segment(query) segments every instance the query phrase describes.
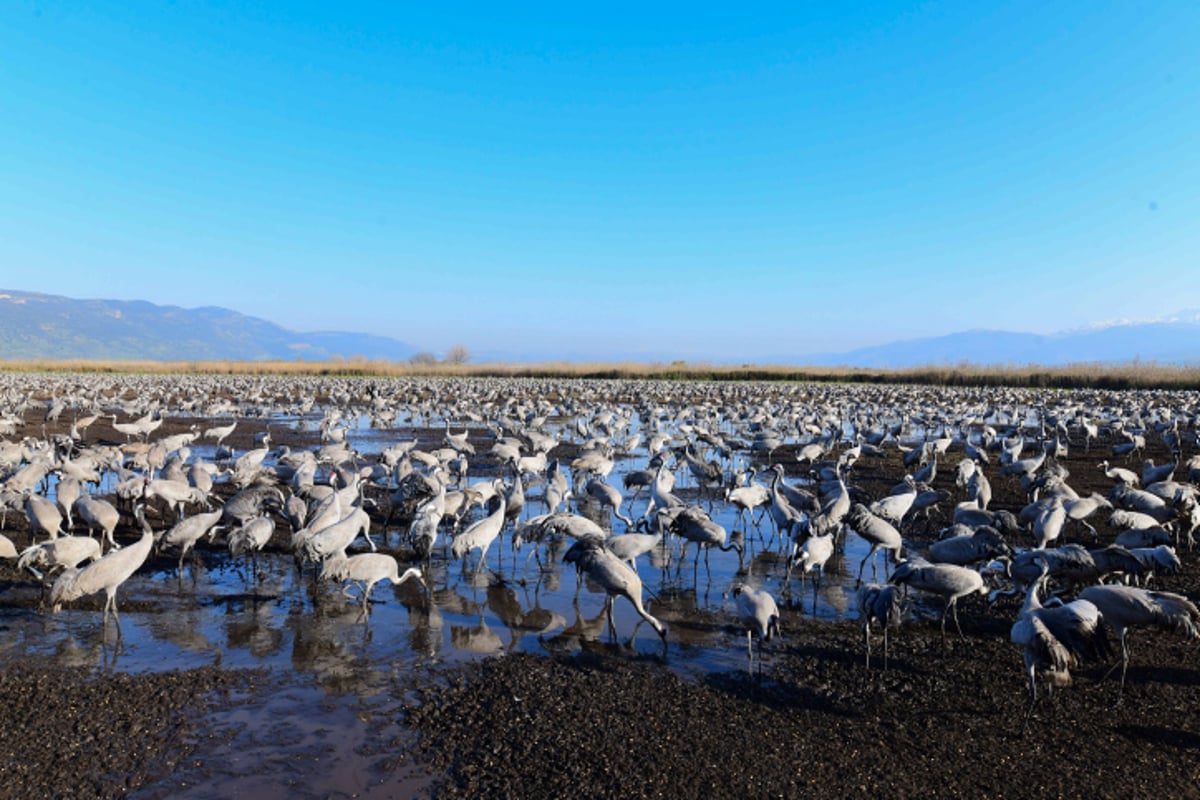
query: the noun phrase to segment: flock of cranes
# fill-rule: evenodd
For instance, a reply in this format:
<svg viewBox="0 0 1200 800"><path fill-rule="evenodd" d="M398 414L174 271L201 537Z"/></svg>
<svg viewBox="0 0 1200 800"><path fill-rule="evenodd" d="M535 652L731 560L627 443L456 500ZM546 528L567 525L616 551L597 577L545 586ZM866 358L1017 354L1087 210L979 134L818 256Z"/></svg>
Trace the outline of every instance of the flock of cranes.
<svg viewBox="0 0 1200 800"><path fill-rule="evenodd" d="M1128 632L1150 626L1197 639L1200 620L1193 598L1168 590L1191 553L1200 518L1199 398L1185 393L1062 393L869 387L561 381L310 380L261 378L187 379L4 376L0 393L0 496L4 517L0 556L12 559L13 579L37 584L51 610L100 591L119 631L117 592L159 550L172 550L181 582L189 558L208 557L222 534L231 559L288 552L309 580L357 586L364 619L378 583L428 585L434 564L494 583L541 584L541 573L565 563L604 598L602 611L611 637L617 639L616 601L620 600L669 647L669 606L659 595L713 585L712 551L736 554L717 573L724 612L747 635L749 660L784 629L780 609L799 615L811 590L813 615L822 592L853 592L868 667L875 627L883 628L885 668L896 653L895 633L917 597L938 604L943 642L948 619L963 638L958 607L979 595L980 613L1012 617L1011 640L1021 651L1033 709L1039 685L1064 687L1073 667L1108 657L1107 632L1120 644L1121 687L1128 680ZM117 542L122 519L137 538ZM1019 611L1001 600L1025 594ZM366 452L367 430L378 452Z"/></svg>

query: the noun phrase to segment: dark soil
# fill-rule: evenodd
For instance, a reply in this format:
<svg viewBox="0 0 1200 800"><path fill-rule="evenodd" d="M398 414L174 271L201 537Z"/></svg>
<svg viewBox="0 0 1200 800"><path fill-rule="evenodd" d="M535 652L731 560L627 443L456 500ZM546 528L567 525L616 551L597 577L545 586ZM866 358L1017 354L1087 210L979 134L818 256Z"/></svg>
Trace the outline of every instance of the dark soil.
<svg viewBox="0 0 1200 800"><path fill-rule="evenodd" d="M6 798L108 798L128 795L173 773L199 767L206 749L214 746L206 726L207 713L230 703L238 693L252 690L263 675L254 671L232 671L210 668L139 675L90 673L59 666L47 660L5 664L0 669L0 793Z"/></svg>
<svg viewBox="0 0 1200 800"><path fill-rule="evenodd" d="M1200 680L1195 647L1151 634L1137 638L1135 665L1122 701L1116 680L1100 681L1103 670L1085 671L1074 686L1041 700L1026 732L1022 728L1028 702L1019 653L998 631L971 635L943 646L936 628L903 631L887 670L864 667L857 637L849 625L809 623L790 631L784 644L771 648L761 682L743 672L690 680L661 665L593 655L562 659L521 656L491 660L467 668L447 686L429 691L407 719L421 734L419 753L447 775L439 797L683 797L912 796L1065 797L1200 797L1200 718L1195 707Z"/></svg>

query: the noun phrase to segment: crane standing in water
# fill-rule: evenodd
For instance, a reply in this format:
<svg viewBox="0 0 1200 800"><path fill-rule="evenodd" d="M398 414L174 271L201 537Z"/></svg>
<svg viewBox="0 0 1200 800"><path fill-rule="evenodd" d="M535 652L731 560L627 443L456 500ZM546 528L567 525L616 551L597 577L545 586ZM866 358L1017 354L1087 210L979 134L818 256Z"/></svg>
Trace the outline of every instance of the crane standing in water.
<svg viewBox="0 0 1200 800"><path fill-rule="evenodd" d="M615 626L612 609L615 597L622 596L629 600L638 614L656 630L662 640L665 653L666 645L667 627L644 609L642 598L642 584L637 572L604 546L604 540L600 537L588 535L580 539L568 549L563 558L564 563L576 564L579 570L587 574L590 579L601 586L606 594L605 610L607 614L610 633L615 639Z"/></svg>
<svg viewBox="0 0 1200 800"><path fill-rule="evenodd" d="M144 532L138 541L127 547L114 551L81 569L75 568L64 571L55 582L51 590L50 604L54 613L60 610L62 603L104 590L106 594L103 619L106 624L110 609L120 636L120 626L116 598L116 590L145 563L154 542L154 533L144 516L140 504L134 512Z"/></svg>
<svg viewBox="0 0 1200 800"><path fill-rule="evenodd" d="M740 621L746 629L748 662L748 671L753 672L753 635L757 633L759 644L759 672L761 676L762 662L762 644L780 634L780 612L774 597L765 590L758 590L744 586L736 586L732 592L737 601L737 610Z"/></svg>

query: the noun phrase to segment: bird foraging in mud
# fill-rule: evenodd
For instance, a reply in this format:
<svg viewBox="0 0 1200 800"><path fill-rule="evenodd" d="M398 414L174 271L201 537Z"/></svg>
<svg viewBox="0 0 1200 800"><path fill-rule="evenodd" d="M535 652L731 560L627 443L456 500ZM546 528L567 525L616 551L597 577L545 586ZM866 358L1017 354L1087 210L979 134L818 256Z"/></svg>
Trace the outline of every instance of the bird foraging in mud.
<svg viewBox="0 0 1200 800"><path fill-rule="evenodd" d="M889 653L888 628L900 626L903 608L900 592L898 586L871 583L860 586L857 592L857 607L866 647L865 666L870 669L871 643L871 623L878 622L882 627L884 654L884 669L887 669Z"/></svg>
<svg viewBox="0 0 1200 800"><path fill-rule="evenodd" d="M1025 670L1029 681L1030 703L1025 719L1027 726L1037 700L1037 683L1040 676L1048 690L1071 685L1070 669L1080 661L1102 660L1107 654L1107 643L1101 626L1102 614L1095 604L1083 598L1055 607L1043 607L1038 594L1050 575L1048 561L1038 553L1037 558L1042 575L1030 584L1024 606L1010 631L1010 641L1022 647Z"/></svg>
<svg viewBox="0 0 1200 800"><path fill-rule="evenodd" d="M334 555L323 562L320 579L326 581L336 580L349 582L341 589L344 595L350 599L349 589L352 584L360 585L362 592L360 600L365 614L369 607L369 595L375 584L382 581L388 581L394 586L398 586L410 579L414 579L423 586L425 585L420 568L410 567L401 574L397 560L389 554L368 552L350 556Z"/></svg>
<svg viewBox="0 0 1200 800"><path fill-rule="evenodd" d="M1130 627L1153 627L1176 632L1188 639L1200 639L1200 612L1195 604L1182 595L1122 585L1100 585L1087 587L1080 594L1080 598L1094 604L1103 616L1105 625L1113 630L1121 646L1121 690L1124 686L1129 659L1126 637ZM1109 673L1116 669L1115 663Z"/></svg>
<svg viewBox="0 0 1200 800"><path fill-rule="evenodd" d="M605 606L611 636L615 637L615 626L612 610L613 602L616 596L624 596L632 604L639 615L654 628L662 640L665 652L668 627L644 609L642 598L642 583L636 571L605 547L603 538L588 534L576 541L563 556L563 563L574 564L592 580L603 588L606 594Z"/></svg>
<svg viewBox="0 0 1200 800"><path fill-rule="evenodd" d="M919 565L912 561L905 561L897 566L890 580L894 584L901 584L939 595L945 599L941 619L941 628L943 643L945 639L946 616L952 614L960 637L964 638L957 614L957 604L960 599L975 593L986 594L987 590L982 575L975 570L951 564L923 564Z"/></svg>
<svg viewBox="0 0 1200 800"><path fill-rule="evenodd" d="M738 585L731 591L736 599L739 619L746 629L748 662L748 672L753 672L753 655L752 642L754 634L757 634L759 643L759 671L761 675L762 645L780 634L780 612L774 597L767 591Z"/></svg>

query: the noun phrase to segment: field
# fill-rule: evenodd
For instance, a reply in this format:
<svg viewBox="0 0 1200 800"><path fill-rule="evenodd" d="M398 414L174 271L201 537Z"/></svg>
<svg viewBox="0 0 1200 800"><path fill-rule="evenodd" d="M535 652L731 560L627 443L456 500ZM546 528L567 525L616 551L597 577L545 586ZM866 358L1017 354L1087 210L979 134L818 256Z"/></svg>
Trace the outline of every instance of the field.
<svg viewBox="0 0 1200 800"><path fill-rule="evenodd" d="M283 495L308 493L313 514L332 475L361 476L373 546L420 570L423 583L375 586L368 614L313 564L298 565L283 509L267 505L274 532L260 554L231 556L227 544L240 525L231 514L181 562L176 548L157 548L119 590L120 628L103 614L104 592L44 609L53 574L40 580L13 560L0 562L4 718L0 755L11 796L263 797L394 796L648 797L845 795L1196 796L1200 769L1200 721L1194 712L1200 678L1195 640L1171 631L1132 630L1126 687L1107 659L1079 664L1070 685L1040 695L1031 717L1021 649L1008 638L1025 596L965 597L943 640L940 599L913 590L884 667L878 634L868 668L856 601L857 575L869 545L850 522L820 584L786 573L791 542L775 535L769 515L756 526L723 497L735 476L753 467L764 484L771 464L783 465L785 482L827 500L840 473L852 502L875 503L938 455L927 489L946 494L929 512L897 521L907 560L922 558L969 494L954 478L969 445L986 453L992 511L1022 512L1039 477L1039 496L1113 492L1100 460L1142 473L1143 459L1180 462L1173 479L1190 492L1188 458L1197 454L1195 393L1178 389L1040 389L907 383L898 376L828 375L828 382L738 380L746 374L692 371L686 381L615 378L243 374L215 368L166 374L13 371L0 376L0 424L5 424L5 533L19 553L34 541L14 479L42 454L50 466L33 490L55 500L61 476L93 459L102 474L94 492L121 506L117 553L134 548L141 526L113 494L128 473L172 472L170 453L187 448L178 466L214 463L213 509L247 486L271 483ZM463 484L474 491L515 474L494 446L501 431L534 455L539 432L576 490L570 508L619 540L627 525L588 496L580 458L605 442L612 447L607 481L624 495L621 515L643 518L649 495L632 502L622 478L650 467L654 434L663 434L678 501L707 510L735 549L682 552L677 530L637 561L649 613L667 628L662 640L623 597L615 600L615 636L606 627L603 587L562 560L572 538L536 533L530 522L545 512L546 469L521 469L525 507L486 552L461 561L445 550L455 526L448 516L428 561L405 535L421 497L410 488L438 462L448 476L469 445ZM782 636L768 643L751 672L733 588L765 588L780 602ZM1071 521L1050 545L1108 546L1119 533L1105 508L1089 519L1098 535ZM1151 588L1200 599L1197 556L1183 545L1178 572L1156 574ZM1076 385L1152 381L1141 367L1124 374L1075 374ZM1003 446L1029 460L1058 443L1023 483L1002 455ZM156 533L177 521L160 498L147 498L146 518ZM1018 554L1035 544L1028 523L1004 537ZM200 433L237 421L221 448ZM253 473L235 465L259 447L264 461ZM1079 589L1059 577L1048 587L1070 601ZM797 539L827 511L814 509L796 526ZM117 429L137 419L154 428L143 437ZM700 486L707 463L714 461L721 486ZM986 589L1010 587L993 563ZM458 527L463 531L486 512L471 506ZM72 427L91 414L102 415L72 438ZM878 581L896 569L880 555ZM1187 500L1171 500L1171 514L1185 513ZM295 467L311 452L312 474Z"/></svg>

